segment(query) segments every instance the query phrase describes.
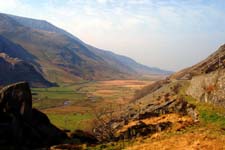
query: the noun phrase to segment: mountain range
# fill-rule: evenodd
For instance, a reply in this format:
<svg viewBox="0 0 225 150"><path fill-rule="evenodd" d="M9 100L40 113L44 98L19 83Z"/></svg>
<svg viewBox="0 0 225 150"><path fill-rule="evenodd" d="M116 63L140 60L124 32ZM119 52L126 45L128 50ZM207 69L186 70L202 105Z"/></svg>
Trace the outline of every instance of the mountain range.
<svg viewBox="0 0 225 150"><path fill-rule="evenodd" d="M152 68L138 63L130 58L116 54L112 52L93 47L85 43L73 35L43 20L38 20L0 13L0 45L5 45L0 48L0 52L6 54L10 57L21 59L34 67L36 71L40 74L47 80L53 82L73 82L77 80L98 80L121 79L133 78L145 74L170 74L171 72L152 67Z"/></svg>

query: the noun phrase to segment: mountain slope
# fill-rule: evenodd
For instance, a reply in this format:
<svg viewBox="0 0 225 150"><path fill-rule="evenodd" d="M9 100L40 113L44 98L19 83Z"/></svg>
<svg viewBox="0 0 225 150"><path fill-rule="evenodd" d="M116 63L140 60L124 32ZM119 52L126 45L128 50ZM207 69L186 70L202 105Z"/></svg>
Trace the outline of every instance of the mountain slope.
<svg viewBox="0 0 225 150"><path fill-rule="evenodd" d="M0 60L1 58L0 65L1 72L0 75L0 85L9 84L14 82L25 81L29 81L32 87L47 87L55 85L51 83L44 79L40 71L42 70L36 70L38 69L33 67L35 66L39 66L35 61L36 57L28 53L27 50L20 46L20 45L16 44L1 36L0 37Z"/></svg>
<svg viewBox="0 0 225 150"><path fill-rule="evenodd" d="M214 53L209 56L204 60L191 67L184 69L173 74L165 80L155 82L155 83L148 86L141 90L136 93L136 99L139 99L144 98L158 90L164 87L169 83L167 82L182 82L184 81L189 83L189 85L185 92L189 95L195 98L196 100L208 102L225 106L225 45L221 45Z"/></svg>
<svg viewBox="0 0 225 150"><path fill-rule="evenodd" d="M183 100L187 101L188 105L193 105L198 112L195 116L199 119L197 124L191 124L195 126L186 129L186 125L182 127L182 133L177 134L176 132L171 133L176 136L168 136L166 133L166 139L159 136L157 138L158 146L153 146L154 148L159 149L169 149L180 148L195 149L223 149L224 145L224 141L225 137L223 127L224 129L225 118L224 114L225 110L225 45L221 45L220 48L204 60L191 67L187 68L176 73L166 80L169 82L162 84L162 81L157 82L154 84L160 84L157 89L156 86L149 86L148 93L143 96L139 99L136 99L136 104L144 104L149 107L154 100L158 101L160 104L163 97L168 99L173 95L178 97ZM148 138L148 140L145 144L145 147L151 147L155 141L153 136L153 138ZM193 138L195 135L194 139L198 139L198 145L193 145ZM142 149L143 144L136 144L136 149ZM176 141L175 145L170 143L175 139L180 139L182 140ZM162 145L161 147L162 143L167 143L167 146ZM213 140L207 141L208 138L214 139ZM167 86L173 85L173 88ZM202 134L205 137L202 140ZM157 94L161 92L158 96ZM169 91L172 89L172 92ZM164 139L163 141L160 139Z"/></svg>
<svg viewBox="0 0 225 150"><path fill-rule="evenodd" d="M95 130L96 137L104 141L111 141L106 147L109 149L119 149L121 143L126 139L137 139L132 141L132 145L121 148L124 149L182 149L224 149L224 139L225 141L224 131L225 115L224 117L225 107L225 45L222 45L221 47L206 59L193 66L176 73L164 80L154 82L154 83L136 92L136 95L131 103L123 108L114 112L114 116L103 122L99 121ZM177 141L176 139L182 139ZM112 113L113 111L108 111Z"/></svg>
<svg viewBox="0 0 225 150"><path fill-rule="evenodd" d="M34 64L36 69L40 70L46 78L52 81L61 82L71 82L78 79L109 79L128 78L136 76L139 74L147 73L156 74L164 74L169 73L160 70L149 68L145 66L139 64L129 58L117 55L110 52L106 52L89 46L74 36L67 32L63 30L58 28L51 24L45 21L26 18L3 14L0 14L0 33L1 35L18 44L25 48L29 54L34 56L36 58Z"/></svg>
<svg viewBox="0 0 225 150"><path fill-rule="evenodd" d="M41 74L36 71L33 66L28 63L17 58L13 58L4 53L0 53L0 85L4 85L9 84L16 82L25 81L29 82L32 87L46 87L53 86L53 84L44 79L41 75Z"/></svg>
<svg viewBox="0 0 225 150"><path fill-rule="evenodd" d="M150 67L140 64L133 60L128 57L116 54L109 51L104 50L96 48L87 44L83 42L79 39L71 34L51 24L46 21L42 21L34 19L29 19L21 17L11 15L12 19L13 18L21 24L28 27L40 30L50 31L51 32L55 32L66 35L83 44L86 45L87 48L102 58L107 62L112 63L119 65L118 67L120 67L121 64L124 67L128 68L129 71L134 71L138 73L157 74L169 74L173 73L170 71L160 70L162 69Z"/></svg>
<svg viewBox="0 0 225 150"><path fill-rule="evenodd" d="M17 44L16 44L1 36L0 37L0 52L3 53L7 53L9 56L18 58L23 59L23 60L32 62L35 59L37 59L29 53L24 48Z"/></svg>
<svg viewBox="0 0 225 150"><path fill-rule="evenodd" d="M220 67L220 69L225 68L225 44L221 46L220 45L219 49L209 56L209 57L193 66L182 70L178 72L173 74L171 77L172 78L179 79L187 77L191 78L193 76L204 74L205 74L218 70Z"/></svg>
<svg viewBox="0 0 225 150"><path fill-rule="evenodd" d="M131 59L128 57L116 54L110 51L102 50L89 45L87 45L88 48L94 52L99 56L103 58L103 59L111 64L113 64L118 67L121 67L122 71L125 68L129 70L127 71L132 71L137 73L138 74L158 74L167 75L173 73L170 71L162 70L158 68L154 67L149 67L136 62L135 60Z"/></svg>

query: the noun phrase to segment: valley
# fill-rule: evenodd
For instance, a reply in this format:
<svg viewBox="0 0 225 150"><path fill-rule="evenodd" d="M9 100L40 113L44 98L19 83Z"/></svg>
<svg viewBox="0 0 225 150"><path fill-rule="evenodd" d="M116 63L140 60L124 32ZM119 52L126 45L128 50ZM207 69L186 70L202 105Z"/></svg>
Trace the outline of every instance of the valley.
<svg viewBox="0 0 225 150"><path fill-rule="evenodd" d="M67 31L56 26L45 20L16 16L0 12L0 150L25 150L29 149L40 150L118 150L122 149L135 150L225 150L225 43L204 59L198 60L198 63L176 72L165 70L152 66L147 66L138 62L131 58L103 49L92 46ZM149 36L138 37L136 31L127 35L135 35L135 38L127 39L115 47L121 47L117 52L122 52L122 48L131 47L124 53L137 58L144 58L139 60L148 64L153 61L157 65L170 67L176 62L177 67L191 63L192 56L187 56L187 61L182 54L173 55L171 47L167 48L169 40L173 39L171 46L180 51L180 42L175 35L162 39L158 41L159 36L149 38ZM142 27L139 31L141 36L145 31L146 24L138 24L142 19L136 16L136 20L132 20L127 22ZM104 34L104 38L99 42L105 44L108 39L103 39L110 35ZM193 48L189 45L184 44L181 48ZM147 52L142 54L133 52L134 47L139 52ZM206 45L201 51L209 51ZM149 41L154 43L146 44L144 40ZM163 53L157 52L157 49L162 49ZM160 35L167 30L159 31ZM163 64L170 61L172 64ZM76 24L75 29L80 26ZM132 1L137 5L137 1ZM199 50L199 54L204 53ZM161 23L166 24L163 20ZM110 28L114 27L113 23Z"/></svg>
<svg viewBox="0 0 225 150"><path fill-rule="evenodd" d="M63 129L68 129L72 131L76 129L88 130L89 132L93 126L89 126L91 121L95 118L95 114L102 109L106 108L111 107L118 109L129 103L133 97L135 91L142 88L147 85L151 84L154 80L112 80L108 81L82 81L77 83L71 84L62 84L58 87L46 88L32 88L33 98L33 106L39 109L43 112L47 114L53 124ZM163 77L158 77L159 79ZM155 80L157 78L152 78Z"/></svg>

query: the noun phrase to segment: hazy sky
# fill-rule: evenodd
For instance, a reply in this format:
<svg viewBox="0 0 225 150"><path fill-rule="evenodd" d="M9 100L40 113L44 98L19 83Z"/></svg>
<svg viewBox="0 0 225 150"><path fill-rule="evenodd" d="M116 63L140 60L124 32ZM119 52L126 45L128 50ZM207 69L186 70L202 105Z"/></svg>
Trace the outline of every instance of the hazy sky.
<svg viewBox="0 0 225 150"><path fill-rule="evenodd" d="M164 69L177 70L194 64L207 56L218 48L221 44L225 43L225 0L0 0L0 12L40 19L44 19L70 32L82 40L94 46L128 56L143 64L160 67Z"/></svg>

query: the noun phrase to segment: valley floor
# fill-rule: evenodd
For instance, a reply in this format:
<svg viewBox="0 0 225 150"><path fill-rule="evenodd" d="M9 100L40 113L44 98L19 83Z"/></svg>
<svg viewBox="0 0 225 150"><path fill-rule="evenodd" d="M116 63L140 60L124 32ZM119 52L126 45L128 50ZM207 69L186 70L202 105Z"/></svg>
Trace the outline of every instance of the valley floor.
<svg viewBox="0 0 225 150"><path fill-rule="evenodd" d="M63 129L68 129L72 131L76 129L80 129L89 131L92 127L92 121L95 116L95 114L105 108L113 107L118 109L125 105L129 103L132 98L135 91L143 87L152 83L154 81L144 80L111 80L109 81L85 81L72 84L62 84L58 87L48 88L36 88L32 89L33 97L33 106L39 109L43 112L47 114L53 124Z"/></svg>

